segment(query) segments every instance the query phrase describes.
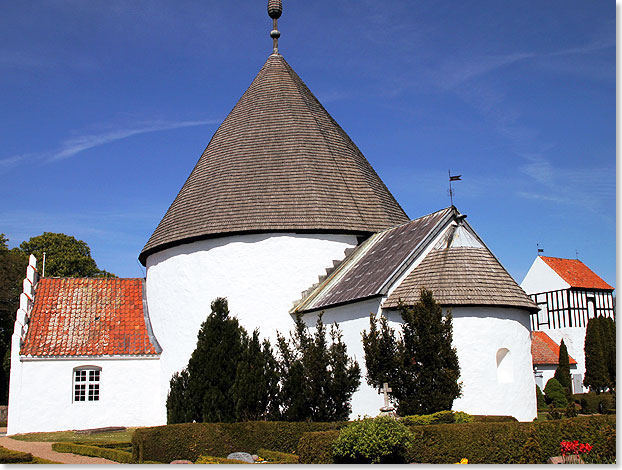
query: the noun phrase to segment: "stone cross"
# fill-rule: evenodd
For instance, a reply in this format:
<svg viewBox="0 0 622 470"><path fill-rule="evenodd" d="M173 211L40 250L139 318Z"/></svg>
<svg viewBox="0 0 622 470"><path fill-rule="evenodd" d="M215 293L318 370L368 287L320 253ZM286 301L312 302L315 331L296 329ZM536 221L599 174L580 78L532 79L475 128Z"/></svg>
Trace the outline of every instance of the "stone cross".
<svg viewBox="0 0 622 470"><path fill-rule="evenodd" d="M380 391L380 393L384 394L384 406L380 408L381 414L382 415L393 415L394 408L391 405L389 399L389 394L392 390L393 389L389 388L388 383L384 383L382 388Z"/></svg>

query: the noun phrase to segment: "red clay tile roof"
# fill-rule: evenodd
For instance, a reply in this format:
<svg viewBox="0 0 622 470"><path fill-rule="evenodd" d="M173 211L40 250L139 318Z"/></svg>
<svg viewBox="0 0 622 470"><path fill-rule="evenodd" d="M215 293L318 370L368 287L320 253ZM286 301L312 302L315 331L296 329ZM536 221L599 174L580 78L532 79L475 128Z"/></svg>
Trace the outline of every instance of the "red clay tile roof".
<svg viewBox="0 0 622 470"><path fill-rule="evenodd" d="M290 231L356 233L369 234L409 221L408 217L355 144L329 114L281 55L272 54L254 80L216 132L185 183L140 254L139 259L144 265L149 254L177 245L212 236L243 232Z"/></svg>
<svg viewBox="0 0 622 470"><path fill-rule="evenodd" d="M565 259L552 257L540 256L540 258L560 276L565 281L572 287L579 288L596 289L613 290L614 288L608 284L592 271L582 262L576 259Z"/></svg>
<svg viewBox="0 0 622 470"><path fill-rule="evenodd" d="M41 278L37 284L33 308L30 317L29 327L24 339L20 354L30 356L154 355L158 353L150 340L143 310L143 279L63 278Z"/></svg>
<svg viewBox="0 0 622 470"><path fill-rule="evenodd" d="M539 331L534 331L532 334L532 344L531 348L533 361L533 365L557 365L559 360L559 352L560 346L553 341L545 332ZM577 364L576 360L569 355L569 364Z"/></svg>

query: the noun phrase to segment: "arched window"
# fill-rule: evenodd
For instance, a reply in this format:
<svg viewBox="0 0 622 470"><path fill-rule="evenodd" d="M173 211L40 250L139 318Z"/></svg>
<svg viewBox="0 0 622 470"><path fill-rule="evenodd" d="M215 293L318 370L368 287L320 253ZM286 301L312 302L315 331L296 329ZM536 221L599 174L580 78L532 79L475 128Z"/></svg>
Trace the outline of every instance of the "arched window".
<svg viewBox="0 0 622 470"><path fill-rule="evenodd" d="M99 396L101 372L101 367L91 366L81 366L73 369L73 402L95 401L99 401Z"/></svg>
<svg viewBox="0 0 622 470"><path fill-rule="evenodd" d="M497 379L499 383L509 383L513 382L513 368L512 359L510 351L506 348L501 348L496 352L497 375Z"/></svg>

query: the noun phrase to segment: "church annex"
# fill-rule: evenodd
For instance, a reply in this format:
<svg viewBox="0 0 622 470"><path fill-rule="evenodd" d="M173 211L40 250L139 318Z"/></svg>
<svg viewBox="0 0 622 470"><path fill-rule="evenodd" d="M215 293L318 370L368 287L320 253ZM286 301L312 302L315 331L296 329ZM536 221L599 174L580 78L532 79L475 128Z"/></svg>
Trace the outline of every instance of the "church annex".
<svg viewBox="0 0 622 470"><path fill-rule="evenodd" d="M196 345L196 335L214 297L227 297L231 312L249 332L256 328L274 343L276 332L289 333L295 313L302 313L306 323L313 326L318 313L325 311L325 322L339 321L350 354L355 356L365 374L360 332L369 327L369 313L386 315L394 325L398 322L397 303L415 303L421 287L430 289L444 309L453 311L454 337L462 371L463 395L453 408L475 414L514 415L520 420L532 420L536 413L529 319L538 307L514 281L457 209L453 205L411 221L346 132L337 124L278 51L277 19L281 16L281 0L269 0L268 11L273 21L273 51L251 84L213 136L187 180L138 257L147 270L146 279L40 279L32 257L13 334L8 433L166 424L165 402L171 375L184 367ZM352 417L377 414L384 400L363 381L354 396Z"/></svg>

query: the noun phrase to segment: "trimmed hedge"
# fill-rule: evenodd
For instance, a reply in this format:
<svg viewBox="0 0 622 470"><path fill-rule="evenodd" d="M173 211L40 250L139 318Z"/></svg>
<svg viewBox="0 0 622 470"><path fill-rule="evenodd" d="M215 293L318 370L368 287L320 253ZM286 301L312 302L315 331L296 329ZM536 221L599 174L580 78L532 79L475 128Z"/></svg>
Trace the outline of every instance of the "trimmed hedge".
<svg viewBox="0 0 622 470"><path fill-rule="evenodd" d="M348 423L284 422L257 421L253 422L223 423L188 423L136 429L132 437L133 454L135 461L142 463L145 460L153 460L165 463L181 459L195 461L202 455L224 457L233 452L240 451L255 453L261 448L287 453L296 452L299 440L305 432L339 429Z"/></svg>
<svg viewBox="0 0 622 470"><path fill-rule="evenodd" d="M257 449L257 455L265 460L269 463L280 464L299 464L299 457L292 453L287 453L269 450L267 449Z"/></svg>
<svg viewBox="0 0 622 470"><path fill-rule="evenodd" d="M608 393L604 393L598 394L591 392L590 393L578 394L573 395L573 400L582 406L581 414L592 414L599 413L599 403L602 403L603 407L603 413L607 415L612 409L615 414L616 404L616 399L615 395Z"/></svg>
<svg viewBox="0 0 622 470"><path fill-rule="evenodd" d="M28 463L33 463L33 454L17 451L11 450L0 446L0 464Z"/></svg>
<svg viewBox="0 0 622 470"><path fill-rule="evenodd" d="M550 457L560 455L559 443L563 440L577 440L590 443L593 447L589 457L598 461L607 461L616 458L616 420L614 415L602 415L548 421L530 422L481 422L465 423L458 426L450 424L443 424L409 427L415 436L415 445L409 450L409 462L433 464L452 464L466 457L471 464L543 463ZM300 440L298 451L301 463L328 464L333 463L332 452L332 445L339 435L338 431L319 433L306 433Z"/></svg>
<svg viewBox="0 0 622 470"><path fill-rule="evenodd" d="M300 464L330 464L334 463L332 455L332 445L339 435L339 431L334 431L312 432L304 433L301 437L298 443L297 452Z"/></svg>
<svg viewBox="0 0 622 470"><path fill-rule="evenodd" d="M131 453L115 449L96 446L79 444L68 442L61 442L57 443L53 443L51 448L55 451L65 453L70 453L94 457L99 457L125 464L132 463L134 461Z"/></svg>
<svg viewBox="0 0 622 470"><path fill-rule="evenodd" d="M516 418L512 416L494 415L473 415L473 422L480 423L488 423L509 422L519 422Z"/></svg>
<svg viewBox="0 0 622 470"><path fill-rule="evenodd" d="M424 415L417 415L405 416L399 421L408 426L417 426L435 424L444 424L474 422L474 416L468 414L460 411L456 412L449 410L447 411L440 411L432 414Z"/></svg>

